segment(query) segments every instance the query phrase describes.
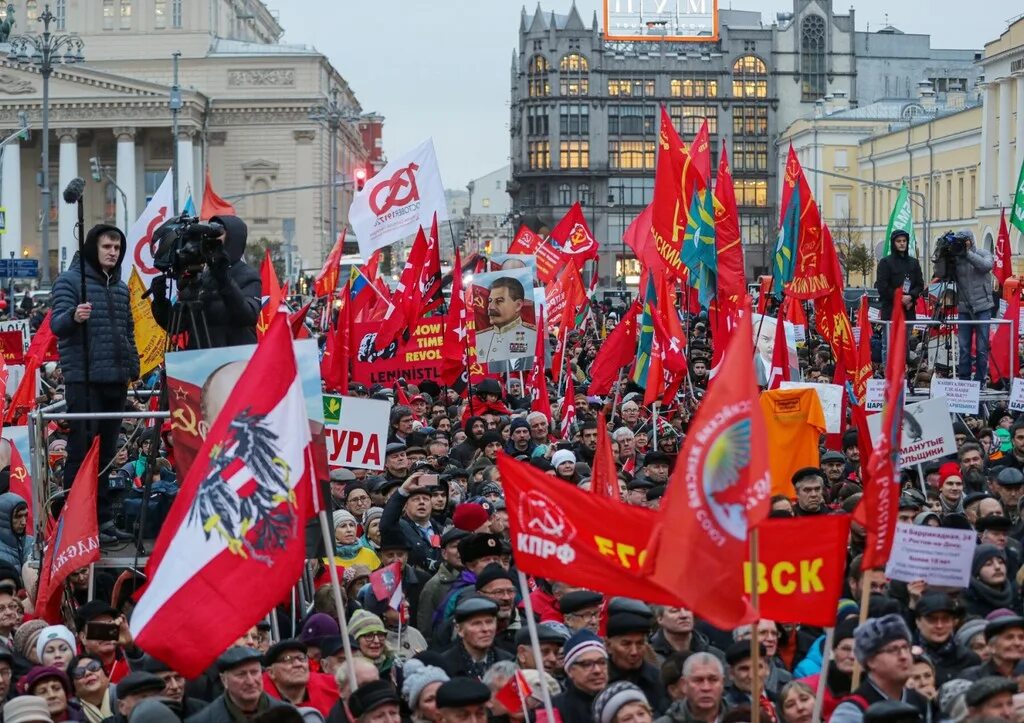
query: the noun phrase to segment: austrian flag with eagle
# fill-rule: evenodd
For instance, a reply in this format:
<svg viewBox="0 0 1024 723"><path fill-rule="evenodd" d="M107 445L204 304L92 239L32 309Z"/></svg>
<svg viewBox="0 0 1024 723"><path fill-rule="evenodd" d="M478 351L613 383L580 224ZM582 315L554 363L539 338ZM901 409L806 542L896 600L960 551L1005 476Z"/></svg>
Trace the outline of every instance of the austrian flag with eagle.
<svg viewBox="0 0 1024 723"><path fill-rule="evenodd" d="M132 633L140 648L190 678L199 675L238 637L266 615L298 579L305 554L303 528L313 506L309 425L286 316L277 315L214 423L193 463L157 540L148 568L149 581L130 620ZM189 636L176 634L187 629Z"/></svg>

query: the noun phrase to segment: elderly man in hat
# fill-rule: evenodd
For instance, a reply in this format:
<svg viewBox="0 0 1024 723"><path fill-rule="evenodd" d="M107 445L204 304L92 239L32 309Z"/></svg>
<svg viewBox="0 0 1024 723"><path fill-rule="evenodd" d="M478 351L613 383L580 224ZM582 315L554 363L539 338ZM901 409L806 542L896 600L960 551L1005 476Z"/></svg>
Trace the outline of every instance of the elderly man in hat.
<svg viewBox="0 0 1024 723"><path fill-rule="evenodd" d="M804 467L794 473L791 480L796 493L796 503L793 510L795 516L806 516L827 514L829 511L825 503L825 480L824 475L818 467Z"/></svg>
<svg viewBox="0 0 1024 723"><path fill-rule="evenodd" d="M477 576L475 584L476 592L498 605L498 628L494 644L514 655L516 649L515 638L522 625L516 605L517 591L514 574L498 563L490 563Z"/></svg>
<svg viewBox="0 0 1024 723"><path fill-rule="evenodd" d="M567 638L563 627L544 623L537 625L537 631L542 659L541 662L546 673L554 677L559 677L559 654L563 645ZM537 665L530 638L528 627L523 626L517 633L515 638L516 652L516 662L522 670L536 669Z"/></svg>
<svg viewBox="0 0 1024 723"><path fill-rule="evenodd" d="M253 718L271 708L288 705L268 696L263 687L263 679L261 663L262 655L254 649L241 646L232 646L217 659L217 667L225 692L215 699L203 710L187 719L187 723L239 723Z"/></svg>
<svg viewBox="0 0 1024 723"><path fill-rule="evenodd" d="M447 595L435 609L432 618L432 629L434 641L440 645L447 645L451 638L450 624L456 607L462 598L474 592L477 575L488 565L501 562L501 556L504 549L501 537L490 533L471 533L457 543L458 554L463 565L463 570L457 579L451 586Z"/></svg>
<svg viewBox="0 0 1024 723"><path fill-rule="evenodd" d="M443 683L438 689L435 702L439 717L439 723L486 723L488 716L487 704L491 697L491 691L489 687L475 678L455 677Z"/></svg>
<svg viewBox="0 0 1024 723"><path fill-rule="evenodd" d="M608 667L608 653L601 639L589 630L584 629L577 632L563 644L563 668L568 679L564 691L552 700L553 705L559 714L563 723L592 723L591 711L594 699L609 684Z"/></svg>
<svg viewBox="0 0 1024 723"><path fill-rule="evenodd" d="M264 655L263 687L267 694L273 698L289 703L297 707L312 707L326 717L338 699L338 687L332 676L322 673L310 671L307 645L296 639L287 639L278 642L271 646Z"/></svg>
<svg viewBox="0 0 1024 723"><path fill-rule="evenodd" d="M830 720L834 723L861 723L865 718L865 712L872 704L884 701L899 701L913 705L923 717L930 715L930 702L918 692L905 687L910 677L913 661L911 650L911 632L898 614L889 614L878 618L871 618L854 630L855 656L866 672L863 682L849 697L837 706Z"/></svg>
<svg viewBox="0 0 1024 723"><path fill-rule="evenodd" d="M825 480L831 499L838 490L847 479L845 473L847 461L845 455L839 452L832 450L828 450L820 458L821 469L824 475Z"/></svg>
<svg viewBox="0 0 1024 723"><path fill-rule="evenodd" d="M186 678L166 664L147 654L136 663L132 663L134 668L158 676L163 682L164 686L161 697L178 712L181 718L185 718L199 712L206 706L208 702L195 698L186 696Z"/></svg>
<svg viewBox="0 0 1024 723"><path fill-rule="evenodd" d="M1024 658L1024 618L1014 615L1003 615L990 621L985 625L984 634L989 655L988 661L966 669L959 673L956 677L974 681L989 676L1013 677L1017 666Z"/></svg>
<svg viewBox="0 0 1024 723"><path fill-rule="evenodd" d="M648 610L649 615L642 615L635 612L612 612L608 618L606 633L606 644L609 655L609 682L624 680L637 686L643 691L655 712L660 715L667 709L668 704L657 667L646 661L645 656L648 640L653 624L653 614Z"/></svg>
<svg viewBox="0 0 1024 723"><path fill-rule="evenodd" d="M400 708L400 697L395 687L390 681L382 680L376 680L365 684L356 689L348 699L348 708L353 721L360 723L400 723L401 719Z"/></svg>
<svg viewBox="0 0 1024 723"><path fill-rule="evenodd" d="M968 720L1016 720L1020 719L1015 714L1013 698L1017 691L1017 684L1016 679L996 676L987 676L976 680L964 694L964 700L968 709Z"/></svg>
<svg viewBox="0 0 1024 723"><path fill-rule="evenodd" d="M148 698L162 696L165 688L164 681L159 677L151 673L143 671L135 671L125 676L116 686L116 705L121 720L128 720L136 706L142 701Z"/></svg>
<svg viewBox="0 0 1024 723"><path fill-rule="evenodd" d="M600 593L588 590L574 590L564 594L559 602L559 608L566 625L573 634L582 629L587 629L596 634L599 633L601 608L604 598Z"/></svg>
<svg viewBox="0 0 1024 723"><path fill-rule="evenodd" d="M462 676L481 679L488 668L496 662L514 659L512 654L496 646L495 642L498 626L498 605L488 598L478 595L468 595L461 599L454 610L454 629L457 641L443 654L446 671L453 677Z"/></svg>

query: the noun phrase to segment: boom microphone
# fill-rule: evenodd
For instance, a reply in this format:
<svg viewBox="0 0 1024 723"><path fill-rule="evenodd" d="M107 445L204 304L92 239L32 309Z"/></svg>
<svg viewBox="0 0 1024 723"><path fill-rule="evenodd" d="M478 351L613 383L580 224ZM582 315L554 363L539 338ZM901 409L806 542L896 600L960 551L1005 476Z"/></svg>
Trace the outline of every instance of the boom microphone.
<svg viewBox="0 0 1024 723"><path fill-rule="evenodd" d="M71 204L77 203L81 200L84 193L85 183L82 178L76 177L69 182L63 193L63 198L66 203Z"/></svg>

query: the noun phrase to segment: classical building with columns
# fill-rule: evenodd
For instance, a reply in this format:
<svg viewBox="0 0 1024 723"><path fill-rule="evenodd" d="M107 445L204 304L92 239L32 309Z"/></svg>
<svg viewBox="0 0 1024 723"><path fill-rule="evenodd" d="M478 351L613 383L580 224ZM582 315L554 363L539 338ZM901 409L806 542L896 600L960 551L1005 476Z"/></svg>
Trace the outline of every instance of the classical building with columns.
<svg viewBox="0 0 1024 723"><path fill-rule="evenodd" d="M357 168L366 168L370 176L382 163L379 115L364 114L351 88L323 54L308 46L281 44L282 27L261 0L52 0L51 32L76 34L84 41L84 63L56 66L49 82L51 222L50 268L57 273L74 254L75 208L62 202L60 192L76 175L86 179L85 220L87 227L99 222L133 223L172 166L175 144L179 160L178 189L179 207L190 194L199 207L207 167L216 193L233 201L239 215L249 224L249 241L283 241L293 273L318 267L334 241L330 226L332 200L329 186L334 178L338 229L345 226ZM41 170L43 85L38 67L9 58L0 44L0 126L6 138L18 128L19 111L26 113L31 125L30 140L7 143L0 164L0 202L6 209L6 232L0 238L0 257L41 258L42 201L38 184ZM15 0L13 35L42 32L43 1ZM174 54L179 52L178 79L181 95L177 137L173 136L170 102ZM95 156L113 180L92 180L89 160ZM336 164L332 175L329 126L336 127ZM333 123L313 118L315 109L334 108ZM307 188L276 193L260 193L299 186Z"/></svg>

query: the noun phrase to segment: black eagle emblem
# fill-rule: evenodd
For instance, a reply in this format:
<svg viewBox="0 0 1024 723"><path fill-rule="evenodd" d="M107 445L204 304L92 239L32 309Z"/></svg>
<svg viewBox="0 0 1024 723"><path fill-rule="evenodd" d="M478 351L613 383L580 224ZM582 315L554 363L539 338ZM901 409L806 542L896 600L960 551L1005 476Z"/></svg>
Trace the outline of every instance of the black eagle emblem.
<svg viewBox="0 0 1024 723"><path fill-rule="evenodd" d="M225 439L211 448L209 471L201 483L189 511L188 523L201 525L207 540L216 532L227 542L228 549L234 554L272 564L272 552L285 547L287 541L297 533L297 497L289 485L291 468L278 452L278 435L268 428L264 414L253 414L249 406L240 412L229 424ZM227 481L237 470L237 459L257 483L250 492L243 497Z"/></svg>

